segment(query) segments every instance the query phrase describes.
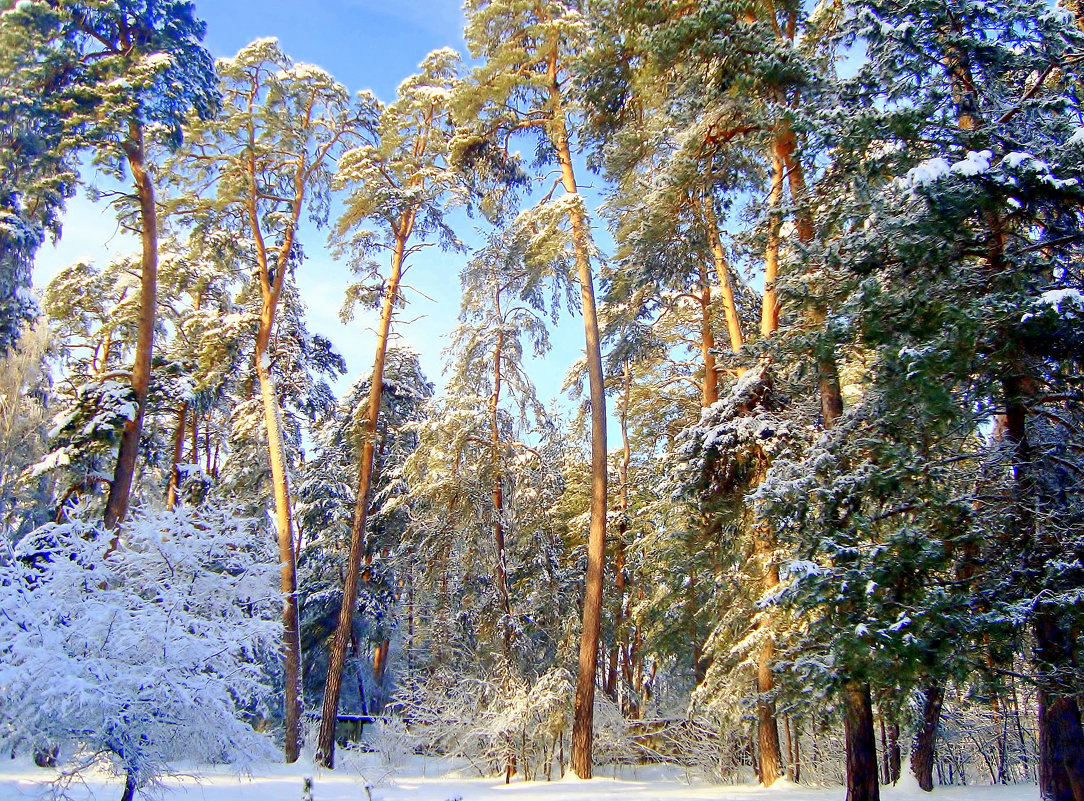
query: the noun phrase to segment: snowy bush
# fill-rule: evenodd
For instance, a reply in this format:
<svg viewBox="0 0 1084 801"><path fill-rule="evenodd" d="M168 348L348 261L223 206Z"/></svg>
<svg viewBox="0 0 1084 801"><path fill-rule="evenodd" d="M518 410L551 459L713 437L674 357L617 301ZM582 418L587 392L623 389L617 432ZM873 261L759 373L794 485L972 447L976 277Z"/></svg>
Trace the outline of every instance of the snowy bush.
<svg viewBox="0 0 1084 801"><path fill-rule="evenodd" d="M548 776L571 727L572 679L567 670L556 668L530 682L510 677L474 679L439 674L425 683L416 683L403 688L394 700L416 741L428 752L465 759L483 775L494 774L512 768L527 780Z"/></svg>
<svg viewBox="0 0 1084 801"><path fill-rule="evenodd" d="M80 519L39 527L0 554L0 748L27 752L44 743L59 745L74 771L99 761L127 779L126 796L164 772L167 760L190 759L213 763L236 762L272 753L269 742L241 718L259 709L265 691L263 664L277 639L275 565L262 544L257 525L220 509L178 507L174 512L135 512L117 533Z"/></svg>

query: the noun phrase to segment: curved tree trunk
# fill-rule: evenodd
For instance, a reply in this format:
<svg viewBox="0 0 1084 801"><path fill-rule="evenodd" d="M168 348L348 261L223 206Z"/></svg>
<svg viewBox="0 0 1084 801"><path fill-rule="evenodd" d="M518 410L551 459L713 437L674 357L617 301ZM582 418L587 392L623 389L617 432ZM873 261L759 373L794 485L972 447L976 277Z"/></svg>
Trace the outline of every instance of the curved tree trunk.
<svg viewBox="0 0 1084 801"><path fill-rule="evenodd" d="M153 181L147 170L142 126L133 121L129 125L129 138L123 147L132 173L139 205L142 250L141 261L140 307L135 357L130 383L137 403L134 416L124 424L113 478L110 484L104 515L104 524L107 529L114 529L126 516L137 460L142 427L146 409L153 353L153 343L156 318L158 253L157 248L157 213Z"/></svg>
<svg viewBox="0 0 1084 801"><path fill-rule="evenodd" d="M347 647L350 640L360 572L365 550L365 532L374 465L375 442L383 385L383 373L395 302L398 296L407 240L413 227L413 214L408 212L401 221L392 258L391 273L385 287L373 369L370 381L367 416L363 436L358 485L351 531L351 541L339 617L332 645L322 707L316 761L328 769L334 767L335 730ZM386 656L382 655L376 668L382 671Z"/></svg>

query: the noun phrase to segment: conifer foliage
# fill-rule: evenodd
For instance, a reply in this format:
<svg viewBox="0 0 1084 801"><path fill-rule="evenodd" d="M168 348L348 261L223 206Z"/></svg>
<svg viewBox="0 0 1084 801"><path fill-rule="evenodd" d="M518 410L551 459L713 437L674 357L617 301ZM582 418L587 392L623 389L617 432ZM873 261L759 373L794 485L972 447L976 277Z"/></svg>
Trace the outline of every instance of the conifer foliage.
<svg viewBox="0 0 1084 801"><path fill-rule="evenodd" d="M342 712L373 718L414 748L530 779L651 758L731 781L844 781L848 801L873 801L909 764L921 788L967 779L1038 783L1043 801L1084 801L1084 640L1084 338L1084 23L1079 4L1032 0L850 0L812 5L717 0L467 0L465 33L472 69L450 48L431 53L388 102L350 93L322 68L293 61L274 39L260 39L212 67L193 4L179 0L0 0L0 747L79 770L99 761L124 778L127 801L179 759L236 762L268 754L267 723L291 762L300 756L303 711L320 714L316 761L332 768ZM133 182L115 211L140 237L140 252L101 265L74 263L34 297L29 270L86 170ZM331 386L349 367L332 342L310 331L299 272L335 212L328 254L353 268L342 317L376 328L372 367L346 389ZM439 392L421 368L432 355L403 323L413 288L444 303L459 270L459 321L448 337ZM584 349L565 382L582 406L549 401L535 368L550 352L564 310L583 315ZM442 286L405 281L424 248L445 250Z"/></svg>

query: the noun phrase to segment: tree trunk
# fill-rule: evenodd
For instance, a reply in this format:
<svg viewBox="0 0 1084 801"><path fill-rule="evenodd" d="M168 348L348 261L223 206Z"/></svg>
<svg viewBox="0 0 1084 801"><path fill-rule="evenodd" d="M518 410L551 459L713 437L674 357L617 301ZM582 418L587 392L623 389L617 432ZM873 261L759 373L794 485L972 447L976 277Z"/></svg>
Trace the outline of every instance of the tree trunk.
<svg viewBox="0 0 1084 801"><path fill-rule="evenodd" d="M140 439L146 409L151 369L156 312L158 254L157 249L157 213L153 181L146 167L142 126L133 120L129 125L129 136L123 147L132 173L139 205L142 243L140 305L135 357L131 378L131 384L136 404L134 416L124 424L113 478L110 484L104 515L105 529L115 529L126 515L137 462Z"/></svg>
<svg viewBox="0 0 1084 801"><path fill-rule="evenodd" d="M606 403L599 332L590 259L590 236L588 224L581 206L572 206L569 216L581 294L585 334L585 345L590 399L592 444L590 520L581 636L573 722L571 763L573 771L582 779L592 778L593 710L601 624L607 505ZM555 48L548 61L549 90L553 103L553 123L550 135L559 163L564 191L571 196L578 195L557 73L556 52Z"/></svg>
<svg viewBox="0 0 1084 801"><path fill-rule="evenodd" d="M757 682L758 744L760 755L760 766L759 779L762 786L769 787L779 778L781 765L780 741L774 703L769 696L774 688L772 669L775 652L775 645L773 636L769 630L763 632L764 638L757 655ZM762 592L767 593L776 588L780 582L778 565L774 560L772 537L770 531L758 526L756 547L757 551L756 558L763 567ZM765 610L760 624L762 629L768 629L769 621Z"/></svg>
<svg viewBox="0 0 1084 801"><path fill-rule="evenodd" d="M701 341L701 355L704 373L702 384L702 407L707 408L713 405L718 399L718 376L716 360L714 352L715 345L711 304L711 287L708 279L706 267L701 263L700 268Z"/></svg>
<svg viewBox="0 0 1084 801"><path fill-rule="evenodd" d="M368 401L368 414L365 423L359 469L359 479L351 532L351 541L340 612L331 651L322 707L316 761L326 768L334 768L335 729L347 646L350 639L359 578L365 550L365 532L374 464L375 441L383 386L383 373L395 302L398 296L407 239L413 227L413 214L408 212L401 221L392 259L391 273L385 288Z"/></svg>
<svg viewBox="0 0 1084 801"><path fill-rule="evenodd" d="M1044 801L1084 801L1084 731L1074 683L1066 678L1076 676L1072 638L1045 604L1040 604L1033 613L1032 626L1035 638L1034 661L1038 676L1039 780L1040 793ZM1027 437L1026 424L1029 400L1036 394L1033 378L1021 367L1003 380L1006 411L1004 418L1005 434L1013 446L1015 526L1025 537L1024 548L1031 551L1038 545L1044 550L1056 550L1058 543L1035 543L1036 523L1029 501L1035 494L1035 484L1031 467L1033 453Z"/></svg>
<svg viewBox="0 0 1084 801"><path fill-rule="evenodd" d="M787 759L786 770L787 779L793 782L797 781L795 766L796 761L794 743L794 735L792 731L791 719L789 714L785 714L783 720L784 745Z"/></svg>
<svg viewBox="0 0 1084 801"><path fill-rule="evenodd" d="M868 683L852 679L845 684L843 690L846 749L846 778L847 790L846 801L879 801L878 768L876 756L876 743L870 689Z"/></svg>
<svg viewBox="0 0 1084 801"><path fill-rule="evenodd" d="M494 352L494 362L493 375L494 387L490 405L490 414L493 481L492 496L494 519L494 535L496 551L496 567L495 574L501 607L501 628L503 654L506 661L511 660L512 635L511 607L507 576L505 531L503 523L504 506L503 497L503 480L500 455L500 434L498 413L502 380L501 362L504 340L502 331L498 331ZM501 314L500 295L499 288L495 293L494 303L498 320Z"/></svg>
<svg viewBox="0 0 1084 801"><path fill-rule="evenodd" d="M776 287L780 245L780 231L782 220L778 210L781 202L784 178L784 163L777 146L772 156L772 186L768 198L769 216L769 226L768 239L765 250L765 264L764 287L761 310L761 337L766 340L778 329L779 319L779 305Z"/></svg>
<svg viewBox="0 0 1084 801"><path fill-rule="evenodd" d="M170 476L167 492L167 507L170 511L175 507L181 482L180 470L179 465L182 457L186 430L187 402L183 402L178 410L174 441L174 446Z"/></svg>
<svg viewBox="0 0 1084 801"><path fill-rule="evenodd" d="M607 679L607 692L615 702L619 701L618 682L622 675L619 663L628 652L628 639L626 617L626 595L627 589L626 568L626 537L629 525L629 471L631 463L631 445L628 433L628 418L632 381L631 363L626 360L624 365L621 401L619 412L619 424L622 444L621 459L618 466L620 489L618 533L615 544L615 564L614 568L616 600L612 655L609 675ZM623 702L620 708L625 712Z"/></svg>
<svg viewBox="0 0 1084 801"><path fill-rule="evenodd" d="M709 192L705 192L704 200L697 199L703 219L722 296L724 313L727 324L731 350L736 353L742 348L744 341L727 259L723 247L719 232L717 216L714 209L714 201Z"/></svg>
<svg viewBox="0 0 1084 801"><path fill-rule="evenodd" d="M1039 719L1039 785L1043 801L1084 801L1084 732L1082 728L1080 711L1072 680L1057 672L1065 670L1071 661L1071 638L1049 610L1040 609L1033 624L1035 639L1035 661L1040 672L1038 684Z"/></svg>
<svg viewBox="0 0 1084 801"><path fill-rule="evenodd" d="M268 451L271 469L280 569L280 585L283 601L285 706L284 711L285 739L285 758L288 763L296 762L300 752L300 729L301 695L300 663L301 655L294 541L285 449L281 427L278 397L270 368L267 338L257 336L257 368L268 438Z"/></svg>
<svg viewBox="0 0 1084 801"><path fill-rule="evenodd" d="M881 744L882 777L881 784L887 784L891 783L890 773L889 754L887 734L887 730L883 712L879 717L879 721Z"/></svg>
<svg viewBox="0 0 1084 801"><path fill-rule="evenodd" d="M766 696L773 690L772 665L774 658L774 642L769 635L759 650L757 664L757 677L758 747L760 755L759 766L759 778L761 786L770 787L780 776L781 759L778 726L773 702Z"/></svg>
<svg viewBox="0 0 1084 801"><path fill-rule="evenodd" d="M133 801L134 799L137 786L134 776L130 772L125 774L125 784L122 796L121 801Z"/></svg>
<svg viewBox="0 0 1084 801"><path fill-rule="evenodd" d="M914 738L910 760L910 766L920 788L927 792L933 791L933 771L936 736L938 731L943 701L943 691L938 684L930 684L924 692L924 700L922 714L922 723Z"/></svg>
<svg viewBox="0 0 1084 801"><path fill-rule="evenodd" d="M898 782L901 776L901 750L899 742L900 724L894 719L887 724L888 732L888 782L894 785Z"/></svg>

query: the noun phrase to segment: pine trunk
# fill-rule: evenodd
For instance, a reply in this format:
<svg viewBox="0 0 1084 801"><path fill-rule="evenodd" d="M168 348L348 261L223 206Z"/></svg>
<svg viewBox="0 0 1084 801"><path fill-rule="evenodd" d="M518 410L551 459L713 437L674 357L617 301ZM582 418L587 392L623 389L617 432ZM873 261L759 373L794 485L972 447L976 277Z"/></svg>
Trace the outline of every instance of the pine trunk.
<svg viewBox="0 0 1084 801"><path fill-rule="evenodd" d="M888 783L895 785L899 780L901 776L901 770L902 756L899 742L900 726L896 720L892 720L887 724L888 730Z"/></svg>
<svg viewBox="0 0 1084 801"><path fill-rule="evenodd" d="M281 427L278 397L270 368L268 335L257 337L257 369L267 432L280 566L280 585L283 601L283 616L284 692L285 758L288 763L296 762L300 752L300 715L301 711L300 670L301 651L294 540L285 448Z"/></svg>
<svg viewBox="0 0 1084 801"><path fill-rule="evenodd" d="M186 429L187 403L182 403L178 410L174 441L174 445L169 483L167 491L167 507L170 511L175 507L181 482L180 470L179 466L183 452Z"/></svg>
<svg viewBox="0 0 1084 801"><path fill-rule="evenodd" d="M626 712L621 693L617 691L622 674L619 663L628 653L629 648L626 609L627 578L626 573L626 538L629 520L629 470L631 463L631 445L628 433L628 418L632 384L631 364L627 360L624 365L622 394L619 412L619 422L622 445L621 458L618 468L620 487L619 509L620 513L619 527L615 545L615 563L614 567L616 603L614 629L614 638L609 675L607 679L607 692L613 701L620 702L622 713Z"/></svg>
<svg viewBox="0 0 1084 801"><path fill-rule="evenodd" d="M1043 801L1084 801L1084 736L1077 696L1073 694L1072 683L1057 675L1056 671L1070 663L1071 637L1049 611L1043 610L1036 617L1034 627L1036 660L1040 671L1038 692L1039 710L1039 785Z"/></svg>
<svg viewBox="0 0 1084 801"><path fill-rule="evenodd" d="M724 315L726 320L731 350L736 353L743 347L744 341L729 268L719 231L717 216L714 209L714 200L707 191L702 201L698 201L702 215L722 296Z"/></svg>
<svg viewBox="0 0 1084 801"><path fill-rule="evenodd" d="M365 532L374 464L375 441L383 386L383 374L395 303L401 278L407 240L413 225L413 215L409 214L401 221L393 255L391 273L385 288L373 370L371 375L367 418L365 424L359 470L359 478L352 523L350 548L339 617L332 645L324 693L316 758L317 763L327 768L334 768L335 730L347 647L350 641L359 580L365 549Z"/></svg>
<svg viewBox="0 0 1084 801"><path fill-rule="evenodd" d="M768 696L773 690L772 664L774 660L774 642L769 635L759 650L757 664L757 677L758 747L760 755L759 766L759 781L762 786L770 788L780 776L781 758L779 734L774 704Z"/></svg>
<svg viewBox="0 0 1084 801"><path fill-rule="evenodd" d="M879 801L878 771L872 702L868 683L850 679L843 688L846 753L846 780L847 790L846 801Z"/></svg>
<svg viewBox="0 0 1084 801"><path fill-rule="evenodd" d="M757 654L757 680L758 744L760 755L759 781L762 786L769 787L779 778L781 771L781 756L778 726L774 703L770 696L774 688L772 669L775 653L775 643L771 630L764 630L763 635L764 639ZM770 531L762 524L756 531L756 559L763 569L762 592L766 594L775 589L780 581L778 564L774 560L774 543ZM761 629L768 629L770 620L765 610L762 614Z"/></svg>
<svg viewBox="0 0 1084 801"><path fill-rule="evenodd" d="M146 409L151 369L156 312L158 254L157 249L157 213L153 181L147 169L142 127L136 122L130 122L129 136L124 149L134 182L139 206L142 251L141 260L140 306L135 356L131 379L131 384L136 404L135 414L124 425L113 478L110 484L104 515L105 529L115 529L126 515L137 462L140 439Z"/></svg>
<svg viewBox="0 0 1084 801"><path fill-rule="evenodd" d="M503 480L500 456L500 434L498 413L502 380L501 362L504 341L502 332L498 331L494 352L494 368L493 375L494 387L490 405L491 445L491 457L493 473L492 499L494 518L494 536L496 551L495 575L501 607L501 625L503 654L506 661L511 659L512 636L511 607L507 575L505 531L503 523L504 508L503 489ZM499 319L501 312L499 289L495 294L494 302L496 313Z"/></svg>
<svg viewBox="0 0 1084 801"><path fill-rule="evenodd" d="M582 303L591 416L591 485L590 518L581 637L573 719L571 767L580 779L592 778L593 712L601 626L607 507L607 479L606 406L599 331L590 258L590 233L582 206L572 206L569 216ZM557 72L556 49L548 60L549 92L554 105L551 138L560 166L563 188L570 197L578 194Z"/></svg>
<svg viewBox="0 0 1084 801"><path fill-rule="evenodd" d="M930 684L923 693L922 723L914 739L910 760L910 767L920 788L927 792L933 791L933 770L936 738L939 726L943 701L943 691L938 684Z"/></svg>
<svg viewBox="0 0 1084 801"><path fill-rule="evenodd" d="M715 344L711 303L711 287L709 282L706 268L701 264L700 270L701 340L701 355L704 373L702 383L702 408L710 408L718 399L718 376L716 360L714 352Z"/></svg>
<svg viewBox="0 0 1084 801"><path fill-rule="evenodd" d="M784 163L777 146L772 156L772 186L768 197L769 217L769 226L768 239L765 250L765 264L764 287L761 310L761 337L766 340L778 329L779 319L779 305L776 284L778 276L778 268L780 244L780 232L782 220L778 210L781 204L784 176Z"/></svg>
<svg viewBox="0 0 1084 801"><path fill-rule="evenodd" d="M1041 797L1046 801L1084 801L1084 731L1074 683L1065 679L1076 674L1072 638L1056 618L1053 609L1040 604L1033 614L1032 626L1035 640L1034 659L1037 674L1039 746L1038 778ZM1038 543L1031 541L1037 528L1032 507L1035 483L1031 470L1032 450L1028 441L1026 427L1028 404L1035 394L1034 381L1023 367L1019 367L1003 381L1006 410L1004 418L1005 434L1013 446L1015 527L1029 539L1023 544L1031 551ZM1047 551L1057 550L1057 543L1040 544Z"/></svg>

